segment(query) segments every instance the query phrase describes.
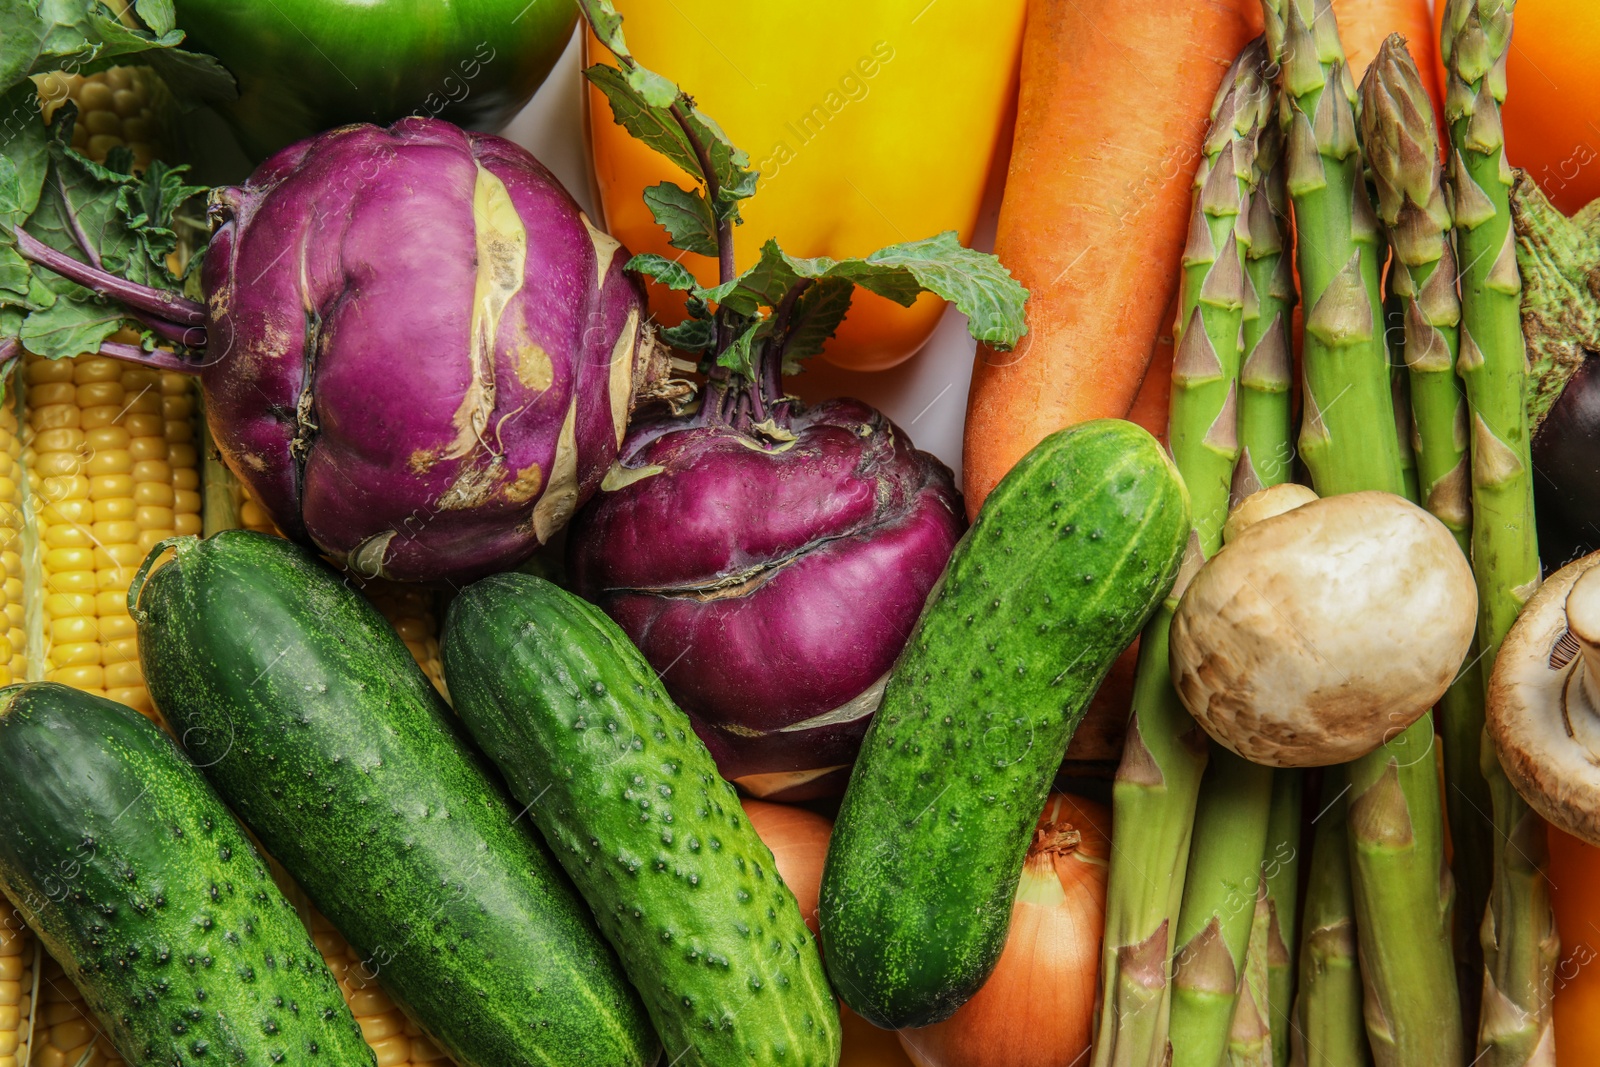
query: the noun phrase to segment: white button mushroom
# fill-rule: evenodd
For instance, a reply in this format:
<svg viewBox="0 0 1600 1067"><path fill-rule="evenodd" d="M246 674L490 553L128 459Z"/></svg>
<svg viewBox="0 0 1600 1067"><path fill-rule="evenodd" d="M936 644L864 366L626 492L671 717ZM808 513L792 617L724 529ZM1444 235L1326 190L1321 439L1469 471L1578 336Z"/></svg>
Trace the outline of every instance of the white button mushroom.
<svg viewBox="0 0 1600 1067"><path fill-rule="evenodd" d="M1575 561L1552 575L1529 600L1502 645L1491 676L1487 707L1488 730L1508 778L1535 811L1563 830L1592 844L1600 845L1600 557L1599 553Z"/></svg>
<svg viewBox="0 0 1600 1067"><path fill-rule="evenodd" d="M1433 705L1453 680L1474 639L1477 603L1474 575L1449 530L1432 515L1398 496L1377 492L1352 493L1303 503L1279 487L1272 502L1244 501L1237 512L1242 520L1263 512L1267 517L1233 524L1231 540L1200 569L1182 596L1171 630L1170 659L1175 684L1183 703L1214 739L1247 760L1279 767L1327 766L1361 757L1406 728Z"/></svg>

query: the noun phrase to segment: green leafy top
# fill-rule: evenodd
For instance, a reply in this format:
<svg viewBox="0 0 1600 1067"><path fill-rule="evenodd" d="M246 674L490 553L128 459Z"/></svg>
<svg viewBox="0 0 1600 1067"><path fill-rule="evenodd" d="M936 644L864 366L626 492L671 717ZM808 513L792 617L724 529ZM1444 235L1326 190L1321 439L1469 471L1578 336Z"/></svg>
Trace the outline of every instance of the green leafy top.
<svg viewBox="0 0 1600 1067"><path fill-rule="evenodd" d="M953 231L880 249L864 257L841 260L791 257L768 239L756 263L739 275L734 272L732 226L740 222L738 202L755 194L758 176L745 153L673 82L641 66L627 49L620 17L609 0L577 0L596 36L616 57L618 66L592 65L584 74L606 95L618 125L665 156L697 183L693 189L665 181L646 190L643 198L674 248L719 259L719 285L706 288L678 261L654 254L635 255L627 266L687 294L688 319L661 332L661 338L680 350L700 355L700 368L714 378L756 379L761 362L778 363L786 374L797 371L801 359L819 353L844 319L856 285L908 307L925 290L951 302L967 317L971 335L997 349L1010 350L1025 332L1025 290L993 255L964 248Z"/></svg>
<svg viewBox="0 0 1600 1067"><path fill-rule="evenodd" d="M180 102L187 104L228 98L236 92L233 78L211 57L178 49L185 35L175 27L171 0L18 0L0 8L0 261L0 382L17 354L16 344L53 359L94 350L130 322L130 310L121 302L26 261L16 248L18 227L51 250L95 266L139 286L169 291L181 285L167 270L167 256L178 248L179 209L205 189L188 182L185 169L154 162L138 176L127 148L114 149L102 166L70 147L77 111L70 101L56 102L49 124L45 123L35 76L57 71L84 75L131 60L153 67ZM146 331L144 345L153 348L157 337Z"/></svg>
<svg viewBox="0 0 1600 1067"><path fill-rule="evenodd" d="M0 92L10 93L32 76L58 70L85 75L135 58L154 68L176 95L185 100L220 100L237 95L233 77L212 57L178 48L185 35L176 28L173 0L36 0L12 0L0 7Z"/></svg>
<svg viewBox="0 0 1600 1067"><path fill-rule="evenodd" d="M101 268L136 285L172 290L178 284L167 269L167 257L178 248L178 212L185 202L207 190L187 183L185 169L154 161L141 176L133 174L132 155L126 148L114 149L102 166L70 147L75 108L60 107L49 126L42 121L30 81L0 97L0 104L29 119L0 129L0 339L18 339L29 351L53 359L94 350L129 322L129 309L116 299L96 293L48 269L33 266L18 253L14 232L18 227L50 249ZM156 337L146 334L145 345L152 348Z"/></svg>

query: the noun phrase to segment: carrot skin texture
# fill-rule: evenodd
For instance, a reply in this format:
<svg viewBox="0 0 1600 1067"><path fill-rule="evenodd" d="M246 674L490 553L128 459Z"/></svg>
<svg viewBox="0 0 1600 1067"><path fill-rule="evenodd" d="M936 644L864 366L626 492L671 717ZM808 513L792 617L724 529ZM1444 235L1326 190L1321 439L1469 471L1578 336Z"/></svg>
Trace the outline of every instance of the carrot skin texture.
<svg viewBox="0 0 1600 1067"><path fill-rule="evenodd" d="M1028 334L1013 352L996 352L979 345L969 397L964 447L964 484L969 518L1011 466L1049 433L1084 420L1127 416L1138 393L1177 284L1190 206L1190 185L1216 89L1234 56L1261 29L1259 5L1248 0L1159 0L1137 5L1101 0L1030 0L1026 17L1015 140L994 251L1029 291Z"/></svg>

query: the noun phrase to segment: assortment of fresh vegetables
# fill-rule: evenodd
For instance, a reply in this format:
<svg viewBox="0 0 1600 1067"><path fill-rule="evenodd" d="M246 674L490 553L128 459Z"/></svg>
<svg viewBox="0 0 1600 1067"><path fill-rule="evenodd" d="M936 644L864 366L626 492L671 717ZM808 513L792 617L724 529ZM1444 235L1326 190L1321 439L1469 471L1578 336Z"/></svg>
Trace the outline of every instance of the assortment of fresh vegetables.
<svg viewBox="0 0 1600 1067"><path fill-rule="evenodd" d="M1586 147L1580 11L1566 0L1520 0L1518 46L1511 0L1439 0L1435 38L1426 0L887 3L864 12L628 4L630 38L703 97L640 64L611 2L21 0L0 15L0 431L0 893L0 1066L704 1064L1173 1067L1532 1066L1594 1057L1593 873L1600 869L1600 552L1600 392L1600 205L1580 209ZM979 344L966 421L965 485L879 410L847 397L800 402L786 386L812 356L883 367L912 352L947 301ZM590 52L587 123L608 234L530 154L491 133L541 81L580 14ZM1012 77L1020 91L995 257L963 247L1002 144ZM1067 747L1091 703L1126 724L1095 724L1121 760L1085 764Z"/></svg>

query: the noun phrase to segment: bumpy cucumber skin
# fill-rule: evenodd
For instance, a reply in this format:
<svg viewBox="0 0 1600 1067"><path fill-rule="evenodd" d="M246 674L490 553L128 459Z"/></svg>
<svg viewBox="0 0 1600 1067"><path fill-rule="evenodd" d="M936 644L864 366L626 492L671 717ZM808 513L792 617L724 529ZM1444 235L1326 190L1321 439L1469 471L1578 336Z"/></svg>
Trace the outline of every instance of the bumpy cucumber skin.
<svg viewBox="0 0 1600 1067"><path fill-rule="evenodd" d="M131 1066L322 1064L339 1067L375 1064L375 1058L305 928L233 816L171 739L142 715L122 705L60 685L39 683L0 688L0 803L7 813L0 834L0 886L84 993L87 1004L123 1058Z"/></svg>
<svg viewBox="0 0 1600 1067"><path fill-rule="evenodd" d="M442 641L445 671L458 712L486 753L495 761L587 900L643 996L671 1064L725 1067L744 1064L833 1067L841 1051L838 1014L814 942L767 849L744 815L733 787L718 775L714 761L641 653L602 611L541 579L526 574L501 574L467 587L450 606Z"/></svg>
<svg viewBox="0 0 1600 1067"><path fill-rule="evenodd" d="M829 977L847 1005L881 1027L923 1026L948 1017L983 984L1003 948L1025 851L1058 765L1088 701L1118 654L1130 643L1174 582L1190 528L1187 492L1165 452L1149 434L1129 422L1100 420L1057 432L1038 445L998 484L950 561L895 668L855 765L830 843L820 902L822 940Z"/></svg>
<svg viewBox="0 0 1600 1067"><path fill-rule="evenodd" d="M206 540L175 540L176 558L134 589L142 660L151 696L218 791L364 958L386 991L463 1067L617 1067L653 1063L658 1049L642 1006L571 884L483 763L452 727L447 709L397 636L371 605L308 551L281 538L229 530Z"/></svg>

